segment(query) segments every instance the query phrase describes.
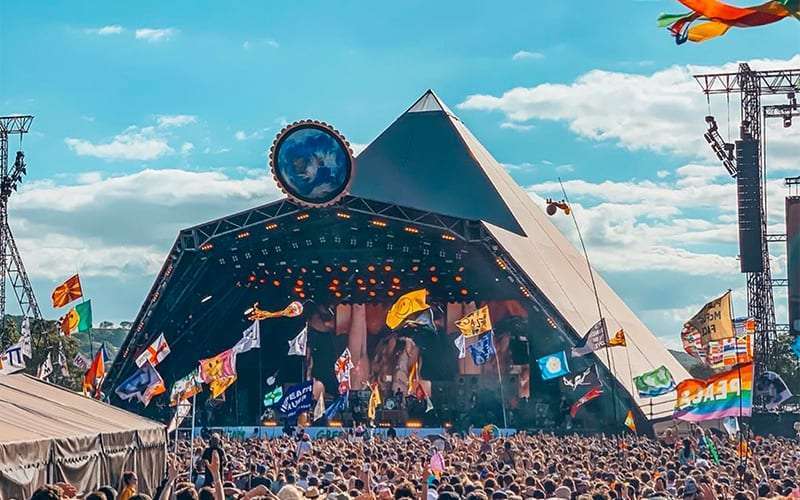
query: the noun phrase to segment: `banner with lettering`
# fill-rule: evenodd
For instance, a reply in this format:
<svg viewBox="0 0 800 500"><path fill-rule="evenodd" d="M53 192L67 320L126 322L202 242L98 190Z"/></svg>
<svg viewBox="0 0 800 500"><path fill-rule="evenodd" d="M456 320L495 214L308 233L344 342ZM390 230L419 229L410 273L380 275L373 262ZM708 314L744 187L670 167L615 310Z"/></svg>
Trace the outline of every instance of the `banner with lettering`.
<svg viewBox="0 0 800 500"><path fill-rule="evenodd" d="M313 404L313 383L309 381L291 387L284 391L284 395L280 402L278 409L284 415L288 417L293 417L304 411L309 410Z"/></svg>
<svg viewBox="0 0 800 500"><path fill-rule="evenodd" d="M688 379L680 382L676 388L677 398L673 418L692 422L696 422L732 416L750 416L752 412L753 362L738 365L731 370L714 376L706 380Z"/></svg>

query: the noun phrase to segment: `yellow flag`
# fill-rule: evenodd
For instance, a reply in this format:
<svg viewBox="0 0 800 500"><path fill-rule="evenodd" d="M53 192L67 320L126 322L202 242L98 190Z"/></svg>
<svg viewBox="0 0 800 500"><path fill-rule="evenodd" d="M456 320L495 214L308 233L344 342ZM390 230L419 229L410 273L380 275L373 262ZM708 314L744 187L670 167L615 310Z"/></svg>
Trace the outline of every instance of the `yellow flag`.
<svg viewBox="0 0 800 500"><path fill-rule="evenodd" d="M626 346L626 341L625 334L623 329L619 329L609 341L608 343L609 347L620 346Z"/></svg>
<svg viewBox="0 0 800 500"><path fill-rule="evenodd" d="M372 390L369 401L367 415L370 420L374 420L376 413L377 408L382 402L379 387L377 383L372 385Z"/></svg>
<svg viewBox="0 0 800 500"><path fill-rule="evenodd" d="M629 429L635 433L637 432L634 417L632 411L633 410L629 410L625 419L625 424Z"/></svg>
<svg viewBox="0 0 800 500"><path fill-rule="evenodd" d="M209 385L212 394L212 398L216 398L225 392L225 390L233 384L237 379L237 375L226 377L213 380Z"/></svg>
<svg viewBox="0 0 800 500"><path fill-rule="evenodd" d="M416 385L416 382L418 378L417 372L418 370L418 361L411 365L408 377L408 389L407 394L412 394Z"/></svg>
<svg viewBox="0 0 800 500"><path fill-rule="evenodd" d="M729 291L720 297L709 302L693 317L689 320L689 324L697 330L700 334L703 345L707 345L710 340L722 340L734 337L734 331L730 307L731 302L730 297L731 292Z"/></svg>
<svg viewBox="0 0 800 500"><path fill-rule="evenodd" d="M406 293L401 296L390 309L387 314L386 321L386 325L393 330L400 326L404 320L408 318L411 314L430 308L426 301L427 290L422 289Z"/></svg>
<svg viewBox="0 0 800 500"><path fill-rule="evenodd" d="M484 306L468 314L455 322L456 325L465 337L468 338L482 334L492 330L492 325L488 306Z"/></svg>

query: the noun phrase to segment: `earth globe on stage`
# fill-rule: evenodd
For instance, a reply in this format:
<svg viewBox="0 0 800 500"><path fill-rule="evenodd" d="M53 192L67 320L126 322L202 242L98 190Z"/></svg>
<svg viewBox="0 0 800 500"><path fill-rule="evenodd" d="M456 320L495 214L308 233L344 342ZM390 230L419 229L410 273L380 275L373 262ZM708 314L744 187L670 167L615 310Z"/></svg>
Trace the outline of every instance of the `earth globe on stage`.
<svg viewBox="0 0 800 500"><path fill-rule="evenodd" d="M305 120L293 123L282 130L276 138L270 150L269 161L273 175L280 188L294 201L303 205L315 207L327 206L333 204L346 195L353 176L354 159L348 143L344 137L332 127L322 122Z"/></svg>

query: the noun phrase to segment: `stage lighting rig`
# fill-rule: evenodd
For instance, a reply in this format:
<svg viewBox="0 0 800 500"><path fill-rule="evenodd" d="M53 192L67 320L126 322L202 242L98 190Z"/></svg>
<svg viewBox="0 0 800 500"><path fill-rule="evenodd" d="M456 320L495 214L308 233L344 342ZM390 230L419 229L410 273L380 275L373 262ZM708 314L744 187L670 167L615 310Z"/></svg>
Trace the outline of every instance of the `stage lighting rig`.
<svg viewBox="0 0 800 500"><path fill-rule="evenodd" d="M703 136L710 146L717 157L732 177L736 177L736 168L734 164L734 144L725 142L719 133L718 126L714 116L708 115L704 118L708 126L708 130Z"/></svg>

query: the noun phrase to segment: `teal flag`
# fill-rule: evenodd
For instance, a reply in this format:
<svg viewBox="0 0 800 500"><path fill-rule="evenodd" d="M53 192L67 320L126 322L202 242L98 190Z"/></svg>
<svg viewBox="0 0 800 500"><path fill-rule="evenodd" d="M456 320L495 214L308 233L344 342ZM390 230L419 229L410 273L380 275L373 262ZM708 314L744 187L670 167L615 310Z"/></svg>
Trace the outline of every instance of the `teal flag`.
<svg viewBox="0 0 800 500"><path fill-rule="evenodd" d="M652 371L643 374L634 378L634 383L641 398L650 398L668 393L674 390L676 386L674 379L668 369L663 365Z"/></svg>
<svg viewBox="0 0 800 500"><path fill-rule="evenodd" d="M92 318L91 299L82 303L77 304L74 308L79 318L77 326L77 332L84 332L89 331L92 327Z"/></svg>
<svg viewBox="0 0 800 500"><path fill-rule="evenodd" d="M268 393L264 397L264 406L267 407L272 406L276 404L281 400L283 396L283 392L282 387L279 386L274 389Z"/></svg>

